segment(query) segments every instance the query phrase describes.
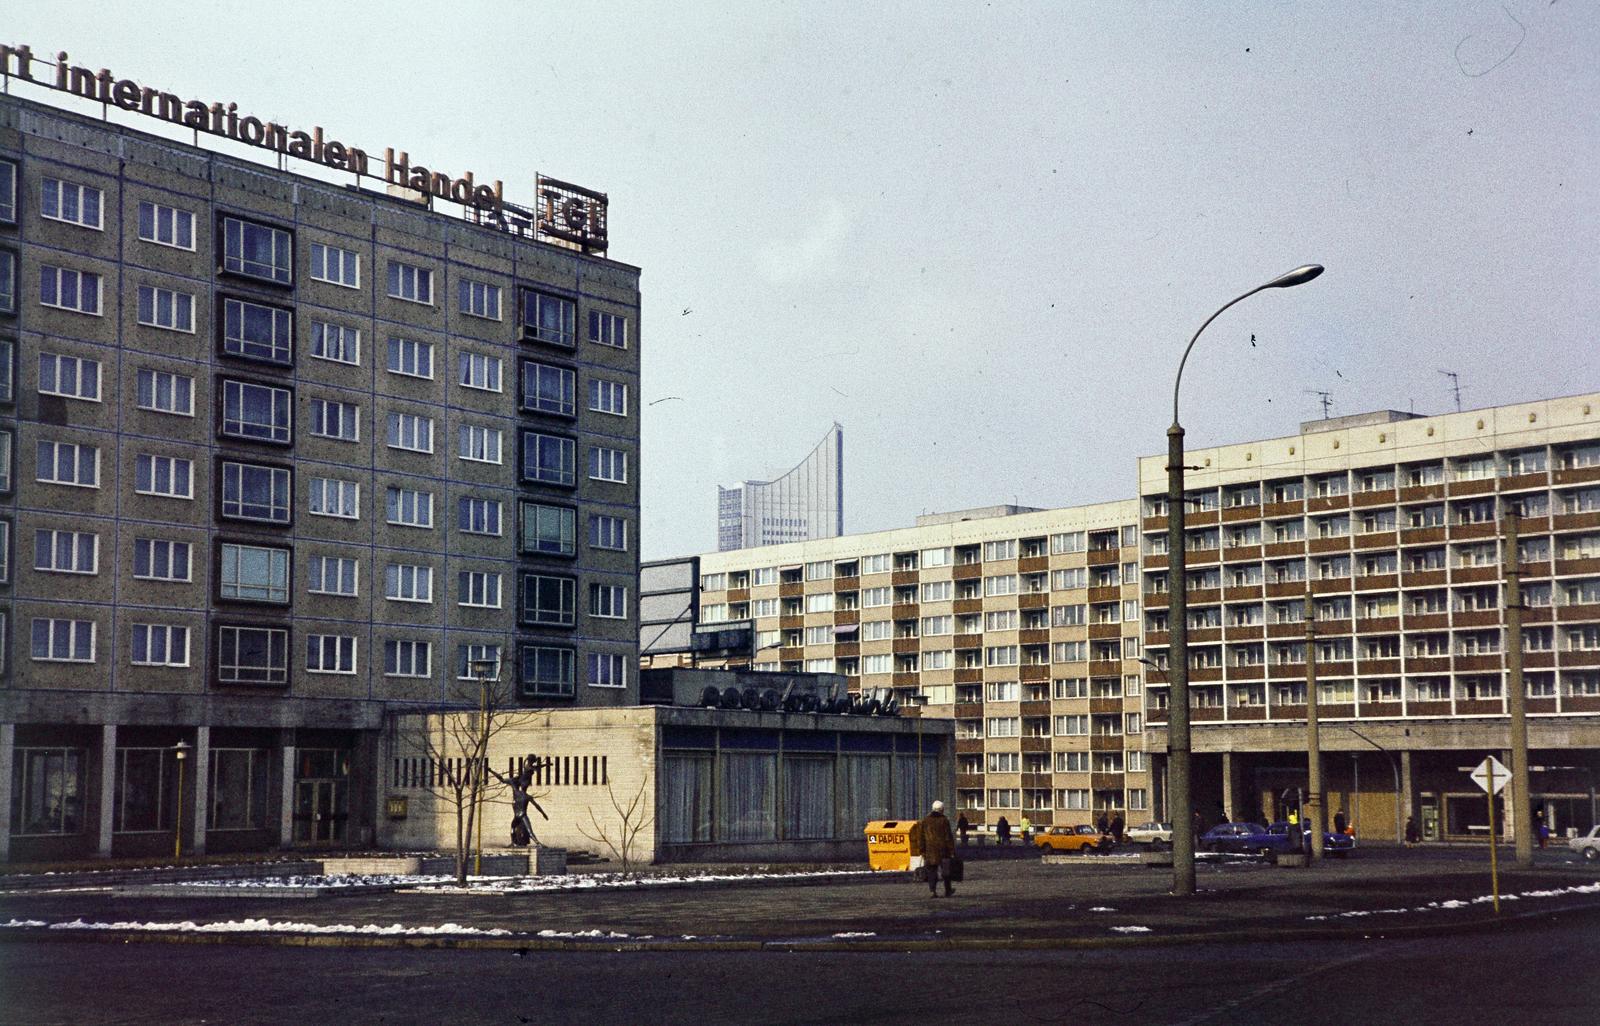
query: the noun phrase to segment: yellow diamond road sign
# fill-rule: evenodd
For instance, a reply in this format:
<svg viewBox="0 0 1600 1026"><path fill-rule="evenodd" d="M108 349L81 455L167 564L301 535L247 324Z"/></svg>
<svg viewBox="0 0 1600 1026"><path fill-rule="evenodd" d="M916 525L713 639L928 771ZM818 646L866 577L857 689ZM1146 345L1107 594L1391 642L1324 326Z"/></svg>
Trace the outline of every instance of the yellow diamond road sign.
<svg viewBox="0 0 1600 1026"><path fill-rule="evenodd" d="M1508 768L1493 756L1488 756L1469 773L1472 780L1487 793L1498 794L1504 789L1509 781L1510 774Z"/></svg>

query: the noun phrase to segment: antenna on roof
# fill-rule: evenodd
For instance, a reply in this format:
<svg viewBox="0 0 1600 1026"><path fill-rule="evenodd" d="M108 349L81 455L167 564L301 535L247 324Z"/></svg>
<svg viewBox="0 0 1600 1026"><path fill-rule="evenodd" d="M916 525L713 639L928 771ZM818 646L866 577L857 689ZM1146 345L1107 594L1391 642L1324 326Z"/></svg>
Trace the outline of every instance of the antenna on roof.
<svg viewBox="0 0 1600 1026"><path fill-rule="evenodd" d="M1462 391L1459 380L1459 374L1453 371L1441 369L1438 372L1450 379L1452 391L1457 412L1462 410L1461 395Z"/></svg>
<svg viewBox="0 0 1600 1026"><path fill-rule="evenodd" d="M1329 419L1333 401L1331 392L1325 390L1305 389L1306 394L1318 395L1323 411L1324 420Z"/></svg>

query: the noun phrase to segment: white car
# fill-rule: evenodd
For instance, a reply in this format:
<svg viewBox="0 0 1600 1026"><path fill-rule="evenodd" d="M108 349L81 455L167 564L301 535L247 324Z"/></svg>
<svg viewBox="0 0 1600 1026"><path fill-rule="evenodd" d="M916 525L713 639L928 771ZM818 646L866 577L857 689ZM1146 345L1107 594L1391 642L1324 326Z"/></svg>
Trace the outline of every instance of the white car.
<svg viewBox="0 0 1600 1026"><path fill-rule="evenodd" d="M1569 847L1580 854L1586 861L1593 861L1600 860L1600 825L1591 828L1588 833L1574 837L1569 840Z"/></svg>
<svg viewBox="0 0 1600 1026"><path fill-rule="evenodd" d="M1172 839L1172 827L1171 823L1148 822L1124 829L1124 839L1131 843L1146 845L1155 850L1170 848Z"/></svg>

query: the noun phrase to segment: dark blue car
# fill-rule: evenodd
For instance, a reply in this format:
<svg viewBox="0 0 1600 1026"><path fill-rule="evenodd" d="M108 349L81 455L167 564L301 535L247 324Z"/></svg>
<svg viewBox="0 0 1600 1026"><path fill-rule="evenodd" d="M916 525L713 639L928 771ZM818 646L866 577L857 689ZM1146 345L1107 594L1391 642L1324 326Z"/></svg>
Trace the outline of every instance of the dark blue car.
<svg viewBox="0 0 1600 1026"><path fill-rule="evenodd" d="M1227 822L1212 828L1199 839L1198 847L1203 851L1238 854L1254 854L1270 856L1297 851L1297 845L1284 833L1275 833L1263 824L1244 822Z"/></svg>
<svg viewBox="0 0 1600 1026"><path fill-rule="evenodd" d="M1354 847L1354 836L1332 832L1324 832L1324 854L1343 858L1347 858ZM1276 835L1288 836L1289 826L1286 822L1278 822L1271 825L1270 831ZM1302 839L1302 848L1305 853L1311 854L1311 837L1309 831L1303 831L1301 835Z"/></svg>

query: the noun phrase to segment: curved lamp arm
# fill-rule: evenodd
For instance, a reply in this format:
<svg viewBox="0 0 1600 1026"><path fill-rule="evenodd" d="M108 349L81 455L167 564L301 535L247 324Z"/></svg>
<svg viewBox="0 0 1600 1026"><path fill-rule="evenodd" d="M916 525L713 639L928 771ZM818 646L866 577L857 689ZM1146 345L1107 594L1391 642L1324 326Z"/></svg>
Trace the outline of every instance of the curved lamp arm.
<svg viewBox="0 0 1600 1026"><path fill-rule="evenodd" d="M1183 370L1192 349L1200 336L1213 320L1233 305L1261 291L1271 288L1286 288L1302 284L1319 276L1324 270L1323 265L1312 264L1299 267L1240 295L1222 306L1205 321L1185 348L1174 383L1173 406L1174 410L1173 427L1179 427L1178 405L1179 391Z"/></svg>

